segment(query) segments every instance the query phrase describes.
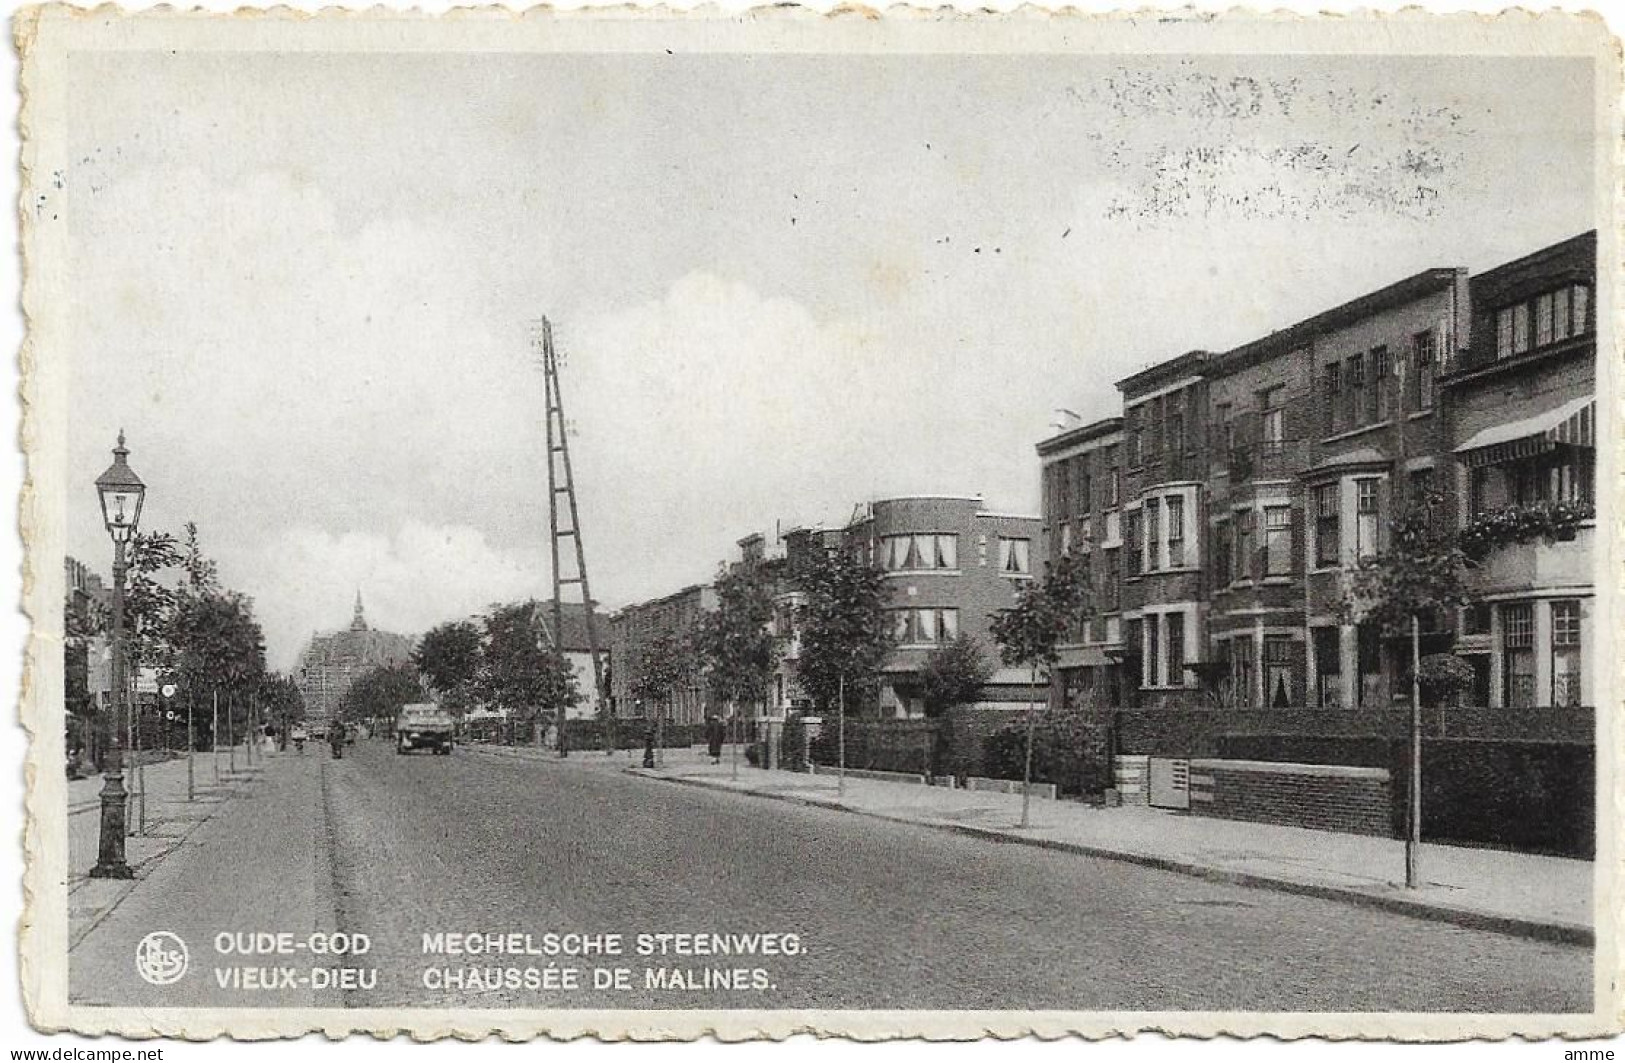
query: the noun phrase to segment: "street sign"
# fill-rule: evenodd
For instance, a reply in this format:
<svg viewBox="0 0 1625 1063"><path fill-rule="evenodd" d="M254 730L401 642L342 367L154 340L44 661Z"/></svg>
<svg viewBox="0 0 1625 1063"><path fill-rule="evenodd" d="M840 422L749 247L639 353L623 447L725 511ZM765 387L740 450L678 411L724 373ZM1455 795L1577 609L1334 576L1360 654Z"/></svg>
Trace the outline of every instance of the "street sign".
<svg viewBox="0 0 1625 1063"><path fill-rule="evenodd" d="M141 668L137 678L136 687L137 693L158 693L157 672L154 668Z"/></svg>

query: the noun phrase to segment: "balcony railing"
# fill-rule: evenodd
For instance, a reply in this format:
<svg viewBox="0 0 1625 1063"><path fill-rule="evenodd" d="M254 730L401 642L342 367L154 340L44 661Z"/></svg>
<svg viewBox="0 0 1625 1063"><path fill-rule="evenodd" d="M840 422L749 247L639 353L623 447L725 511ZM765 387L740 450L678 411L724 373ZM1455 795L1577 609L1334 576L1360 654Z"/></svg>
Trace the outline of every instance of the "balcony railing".
<svg viewBox="0 0 1625 1063"><path fill-rule="evenodd" d="M1238 444L1230 450L1228 464L1230 479L1234 482L1263 479L1283 479L1292 477L1307 467L1308 451L1307 441L1299 439L1263 440Z"/></svg>

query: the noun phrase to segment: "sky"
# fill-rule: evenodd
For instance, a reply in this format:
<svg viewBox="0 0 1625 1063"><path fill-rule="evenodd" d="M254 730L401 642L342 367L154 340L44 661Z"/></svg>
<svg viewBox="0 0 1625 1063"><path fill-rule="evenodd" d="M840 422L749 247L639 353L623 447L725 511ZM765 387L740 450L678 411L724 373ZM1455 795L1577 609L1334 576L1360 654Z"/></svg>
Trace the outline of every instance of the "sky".
<svg viewBox="0 0 1625 1063"><path fill-rule="evenodd" d="M543 382L530 334L543 314L554 322L583 534L595 597L610 609L709 578L749 532L846 520L858 502L899 494L978 494L997 511L1038 512L1037 444L1063 407L1091 420L1117 412L1116 379L1192 348L1230 348L1429 266L1489 267L1593 227L1590 65L1563 60L1335 57L185 54L77 54L71 59L73 163L62 176L76 303L71 378L68 552L99 566L109 551L91 487L121 427L149 494L144 527L175 531L194 520L226 583L254 597L273 668L290 668L311 632L345 626L358 589L375 626L412 635L501 601L550 594Z"/></svg>

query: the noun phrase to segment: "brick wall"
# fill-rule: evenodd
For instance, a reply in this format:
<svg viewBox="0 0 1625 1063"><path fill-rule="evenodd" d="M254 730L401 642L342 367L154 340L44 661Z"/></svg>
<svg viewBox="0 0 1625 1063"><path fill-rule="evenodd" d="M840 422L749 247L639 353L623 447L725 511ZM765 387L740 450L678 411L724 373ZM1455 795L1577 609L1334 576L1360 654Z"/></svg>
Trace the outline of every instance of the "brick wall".
<svg viewBox="0 0 1625 1063"><path fill-rule="evenodd" d="M1377 768L1203 759L1191 761L1191 813L1214 817L1380 836L1390 836L1392 800L1390 772Z"/></svg>

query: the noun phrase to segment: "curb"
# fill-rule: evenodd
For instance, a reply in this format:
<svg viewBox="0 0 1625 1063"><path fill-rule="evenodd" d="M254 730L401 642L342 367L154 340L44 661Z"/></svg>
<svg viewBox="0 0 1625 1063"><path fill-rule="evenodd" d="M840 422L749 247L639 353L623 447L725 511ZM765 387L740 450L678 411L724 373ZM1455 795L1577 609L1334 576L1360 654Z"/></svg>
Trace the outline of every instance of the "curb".
<svg viewBox="0 0 1625 1063"><path fill-rule="evenodd" d="M889 822L967 836L998 843L1027 846L1133 864L1225 884L1264 889L1378 909L1425 920L1545 942L1593 947L1596 941L1593 928L1569 923L1541 921L1469 910L1443 907L1401 897L1386 896L1354 889L1218 868L1176 859L1062 841L1016 835L993 829L963 824L931 822L853 808L836 800L742 789L701 780L656 774L649 769L628 767L625 774L687 786L839 811Z"/></svg>
<svg viewBox="0 0 1625 1063"><path fill-rule="evenodd" d="M235 793L250 787L240 786L235 788L229 787L226 796L214 802L206 815L190 821L190 826L181 834L175 837L172 845L136 865L137 875L105 905L86 917L83 925L74 931L70 920L68 950L69 954L95 931L153 872L184 845L197 831L214 818ZM256 771L249 776L239 772L239 777L230 782L252 784L258 780L260 773ZM67 891L70 898L75 891L71 882Z"/></svg>

